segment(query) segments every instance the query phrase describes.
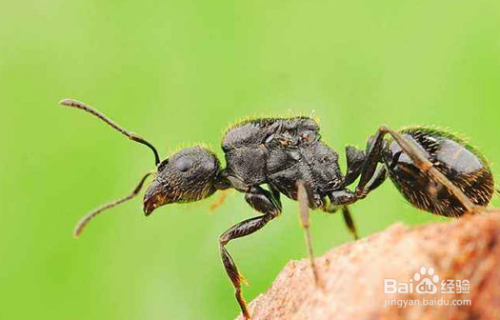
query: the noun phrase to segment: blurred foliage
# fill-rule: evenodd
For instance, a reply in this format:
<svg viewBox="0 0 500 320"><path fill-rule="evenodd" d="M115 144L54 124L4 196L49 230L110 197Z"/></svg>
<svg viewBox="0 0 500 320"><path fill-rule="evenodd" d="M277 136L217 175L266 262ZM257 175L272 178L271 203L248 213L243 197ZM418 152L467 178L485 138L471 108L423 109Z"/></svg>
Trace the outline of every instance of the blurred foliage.
<svg viewBox="0 0 500 320"><path fill-rule="evenodd" d="M132 143L81 111L60 108L56 103L63 97L77 98L95 106L125 126L155 143L164 157L182 145L203 142L211 145L220 156L220 136L229 123L248 116L312 113L321 119L323 138L342 155L346 144L362 146L382 123L395 128L412 124L437 125L466 135L490 160L498 173L500 104L500 2L494 0L394 1L219 1L169 0L163 1L33 0L3 1L0 16L0 81L3 147L0 153L0 281L0 319L232 319L238 312L231 286L220 263L216 237L233 224L255 214L235 192L215 214L207 214L214 197L196 204L165 206L146 219L143 215L139 198L97 219L78 242L71 237L72 226L84 213L102 203L130 192L142 173L152 168L152 156L144 147ZM284 200L284 214L256 235L230 243L229 249L252 285L244 290L248 300L263 292L286 262L306 255L295 202ZM398 221L413 224L444 220L408 206L389 182L352 208L362 236L368 236ZM313 234L318 254L351 240L339 215L313 214Z"/></svg>

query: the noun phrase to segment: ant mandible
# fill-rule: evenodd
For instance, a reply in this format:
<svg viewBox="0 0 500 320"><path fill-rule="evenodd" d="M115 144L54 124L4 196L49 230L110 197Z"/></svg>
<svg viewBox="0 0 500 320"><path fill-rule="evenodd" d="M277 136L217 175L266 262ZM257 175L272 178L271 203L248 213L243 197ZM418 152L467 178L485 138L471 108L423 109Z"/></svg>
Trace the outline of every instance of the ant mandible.
<svg viewBox="0 0 500 320"><path fill-rule="evenodd" d="M209 197L217 191L232 188L244 193L246 202L262 215L242 221L230 228L219 237L219 248L225 270L235 289L235 296L245 318L251 318L241 291L242 277L226 246L231 240L249 235L261 228L282 213L281 194L299 202L301 224L305 231L307 245L314 277L317 284L322 285L315 265L309 229L309 209L320 209L331 214L341 209L347 227L357 240L358 235L348 206L365 197L389 178L409 203L418 208L435 214L450 217L458 217L466 213L477 213L485 210L494 193L494 183L492 174L484 157L462 139L445 131L420 127L412 127L397 132L383 126L368 140L366 152L350 146L346 147L347 171L343 176L338 163L338 154L322 141L319 134L319 125L314 119L307 117L277 118L262 118L235 123L224 135L222 145L227 166L223 169L215 154L204 147L196 146L183 149L162 161L153 145L137 135L126 130L100 112L81 102L65 98L59 104L81 109L94 115L132 140L147 146L154 152L156 171L145 174L131 194L102 206L82 218L76 226L73 236L78 237L90 220L105 210L131 199L137 195L148 177L155 174L155 178L145 193L143 203L146 216L150 215L156 208L171 203L180 203L196 201ZM359 178L354 192L346 189Z"/></svg>

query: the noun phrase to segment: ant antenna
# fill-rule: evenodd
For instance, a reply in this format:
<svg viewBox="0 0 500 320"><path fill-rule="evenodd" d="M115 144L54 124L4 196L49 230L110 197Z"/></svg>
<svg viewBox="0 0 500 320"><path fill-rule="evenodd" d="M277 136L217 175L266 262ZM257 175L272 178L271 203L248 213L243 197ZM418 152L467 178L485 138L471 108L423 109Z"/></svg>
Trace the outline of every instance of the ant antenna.
<svg viewBox="0 0 500 320"><path fill-rule="evenodd" d="M82 102L76 100L70 99L64 99L59 102L61 105L75 108L83 110L97 117L130 139L137 142L147 146L153 151L155 158L155 165L157 166L160 162L159 154L158 153L154 146L141 137L136 134L132 132L128 131L120 126L112 120L100 112L88 105Z"/></svg>
<svg viewBox="0 0 500 320"><path fill-rule="evenodd" d="M144 184L146 180L150 175L155 172L149 172L143 176L139 183L136 187L131 193L124 197L113 201L103 205L99 207L93 211L84 216L77 224L74 230L73 234L74 238L79 238L84 229L92 219L106 210L116 206L129 200L135 197L140 191Z"/></svg>

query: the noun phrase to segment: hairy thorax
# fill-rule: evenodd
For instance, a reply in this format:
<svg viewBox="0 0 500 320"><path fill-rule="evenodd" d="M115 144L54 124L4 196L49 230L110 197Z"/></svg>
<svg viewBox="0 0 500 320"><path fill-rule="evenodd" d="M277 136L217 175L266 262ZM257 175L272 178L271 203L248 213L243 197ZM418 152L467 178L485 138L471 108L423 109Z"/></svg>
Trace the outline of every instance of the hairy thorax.
<svg viewBox="0 0 500 320"><path fill-rule="evenodd" d="M311 203L312 207L321 205L321 199L328 193L341 187L342 179L338 164L338 154L328 147L321 139L319 132L319 126L315 120L307 117L296 117L294 118L269 118L247 121L239 123L230 128L223 138L222 147L225 153L228 172L242 181L247 186L257 185L267 183L271 184L280 192L293 199L297 199L297 181L303 181L307 187L308 191L316 203Z"/></svg>

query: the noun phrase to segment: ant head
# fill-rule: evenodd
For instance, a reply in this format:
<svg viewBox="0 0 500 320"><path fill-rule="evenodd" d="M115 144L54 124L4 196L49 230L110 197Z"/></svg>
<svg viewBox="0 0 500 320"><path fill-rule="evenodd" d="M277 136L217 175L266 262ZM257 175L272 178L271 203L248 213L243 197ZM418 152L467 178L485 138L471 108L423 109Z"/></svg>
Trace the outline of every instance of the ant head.
<svg viewBox="0 0 500 320"><path fill-rule="evenodd" d="M82 102L72 99L64 99L59 103L64 106L82 110L98 118L131 140L146 146L153 152L157 169L156 178L146 192L144 199L144 211L147 216L156 208L169 203L196 201L209 196L216 191L216 185L220 164L216 156L207 149L199 146L184 149L160 163L160 157L155 147L149 142L133 132L127 130L94 108ZM90 212L79 221L74 231L74 236L78 237L91 220L103 212L135 197L140 191L146 180L153 172L149 172L143 176L139 183L129 195L103 205Z"/></svg>
<svg viewBox="0 0 500 320"><path fill-rule="evenodd" d="M147 190L145 194L143 202L144 206L144 212L147 216L155 209L165 204L197 201L212 195L216 190L214 185L220 166L218 159L212 152L205 148L198 146L183 149L167 159L163 161L158 165L156 178Z"/></svg>

